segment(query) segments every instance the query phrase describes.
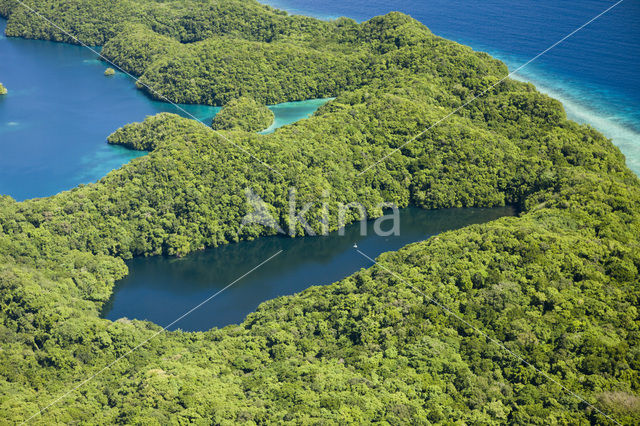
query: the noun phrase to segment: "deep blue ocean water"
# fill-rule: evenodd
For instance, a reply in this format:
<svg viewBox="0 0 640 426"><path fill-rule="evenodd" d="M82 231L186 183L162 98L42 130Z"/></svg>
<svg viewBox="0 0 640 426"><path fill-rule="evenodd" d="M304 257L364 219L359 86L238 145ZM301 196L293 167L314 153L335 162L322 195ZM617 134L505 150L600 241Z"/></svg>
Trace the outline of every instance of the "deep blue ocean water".
<svg viewBox="0 0 640 426"><path fill-rule="evenodd" d="M107 65L96 58L95 54L83 47L43 41L8 38L3 35L7 20L0 18L0 80L9 90L8 95L0 96L0 194L9 195L18 200L52 195L84 183L95 182L112 170L145 153L106 144L107 136L125 124L143 120L147 116L164 111L189 116L168 103L153 101L136 88L131 78L120 72L110 78L103 75ZM305 118L315 111L326 100L312 100L272 106L277 119L271 129ZM220 108L195 105L179 105L189 113L208 124Z"/></svg>
<svg viewBox="0 0 640 426"><path fill-rule="evenodd" d="M518 78L533 82L541 90L562 101L569 117L574 120L592 125L614 141L626 156L628 166L640 175L640 0L624 0L622 3L517 73ZM470 0L332 0L314 1L292 0L263 0L263 2L294 13L310 15L325 19L345 16L361 21L392 11L404 12L425 24L435 34L487 52L503 61L514 70L615 3L607 0L488 0L484 1Z"/></svg>

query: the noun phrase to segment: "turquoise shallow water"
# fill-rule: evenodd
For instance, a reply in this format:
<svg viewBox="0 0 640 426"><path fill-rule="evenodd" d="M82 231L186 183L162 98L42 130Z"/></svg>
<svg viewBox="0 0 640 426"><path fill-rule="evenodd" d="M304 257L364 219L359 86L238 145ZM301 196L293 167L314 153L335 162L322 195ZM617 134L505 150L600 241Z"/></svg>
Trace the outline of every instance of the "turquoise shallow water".
<svg viewBox="0 0 640 426"><path fill-rule="evenodd" d="M185 116L189 115L169 104L151 100L135 88L131 78L120 72L110 78L102 75L107 66L86 48L50 42L2 37L0 39L0 81L9 89L9 94L0 97L0 194L10 195L18 200L47 196L72 188L82 183L95 182L112 170L145 153L106 144L106 137L121 126L161 112L172 112ZM307 117L327 100L311 100L302 102L271 106L277 118L271 130ZM220 108L196 105L179 105L186 111L208 124ZM4 32L6 20L0 18L0 34Z"/></svg>
<svg viewBox="0 0 640 426"><path fill-rule="evenodd" d="M619 5L523 69L516 77L532 82L542 91L562 101L570 119L594 126L612 140L627 157L627 164L636 174L640 174L640 54L640 0L625 0ZM474 0L432 0L428 1L404 0L353 0L348 2L336 0L313 2L298 0L262 0L267 3L294 13L310 15L326 19L347 16L360 21L395 10L409 14L426 25L436 34L486 52L504 61L513 71L615 3L610 0L490 0L481 2Z"/></svg>
<svg viewBox="0 0 640 426"><path fill-rule="evenodd" d="M266 134L273 133L277 128L294 123L301 120L301 119L308 118L319 108L331 99L317 99L298 102L288 102L268 107L274 112L275 118L273 123L271 126L260 133Z"/></svg>

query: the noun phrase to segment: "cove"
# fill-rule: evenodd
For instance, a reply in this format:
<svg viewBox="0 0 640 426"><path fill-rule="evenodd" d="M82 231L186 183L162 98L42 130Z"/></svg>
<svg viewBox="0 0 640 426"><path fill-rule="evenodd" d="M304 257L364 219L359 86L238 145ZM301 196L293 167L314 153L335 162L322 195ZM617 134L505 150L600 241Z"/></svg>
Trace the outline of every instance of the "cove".
<svg viewBox="0 0 640 426"><path fill-rule="evenodd" d="M168 111L192 118L170 104L152 100L136 88L131 78L119 72L109 78L103 75L107 65L96 58L95 54L84 47L46 41L4 37L6 21L0 17L0 81L7 87L9 94L0 97L0 194L9 195L19 201L31 198L49 196L82 184L94 182L133 159L146 153L106 144L107 136L125 124L144 120L146 116ZM320 99L272 106L276 121L269 131L307 117L328 100ZM181 104L188 113L209 124L220 107Z"/></svg>
<svg viewBox="0 0 640 426"><path fill-rule="evenodd" d="M288 102L275 105L268 107L274 112L274 122L270 127L259 133L263 134L268 134L272 133L277 129L286 125L292 124L304 118L308 118L320 107L334 98L330 98L326 99L316 99L294 102Z"/></svg>
<svg viewBox="0 0 640 426"><path fill-rule="evenodd" d="M298 238L272 237L226 245L191 254L183 258L155 257L133 259L128 262L129 275L117 283L110 301L103 308L102 317L112 320L123 318L149 320L161 326L166 326L280 250L282 253L177 323L170 330L202 331L240 322L262 302L281 296L294 294L314 285L327 285L346 277L363 268L371 267L371 263L354 249L353 245L357 242L358 249L373 258L384 252L397 250L408 244L426 239L442 232L514 215L516 211L511 207L426 210L415 207L400 210L400 235L384 237L374 235L373 221L368 222L366 236L361 235L360 222L347 226L342 237L337 231L326 236Z"/></svg>

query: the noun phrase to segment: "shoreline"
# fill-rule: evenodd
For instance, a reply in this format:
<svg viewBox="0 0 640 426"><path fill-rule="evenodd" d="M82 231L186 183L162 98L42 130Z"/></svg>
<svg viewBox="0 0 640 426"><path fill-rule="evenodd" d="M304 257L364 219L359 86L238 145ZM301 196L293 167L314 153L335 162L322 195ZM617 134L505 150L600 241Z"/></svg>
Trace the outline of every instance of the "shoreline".
<svg viewBox="0 0 640 426"><path fill-rule="evenodd" d="M633 171L636 175L640 176L640 143L633 141L640 141L640 133L630 125L626 123L617 121L615 117L609 116L599 108L594 108L589 105L583 104L580 100L572 98L571 94L566 94L560 93L558 89L548 86L545 81L540 80L526 76L515 74L511 77L517 81L528 82L534 84L537 90L561 102L565 109L567 118L578 123L588 125L599 131L612 141L614 145L620 149L625 156L627 167Z"/></svg>

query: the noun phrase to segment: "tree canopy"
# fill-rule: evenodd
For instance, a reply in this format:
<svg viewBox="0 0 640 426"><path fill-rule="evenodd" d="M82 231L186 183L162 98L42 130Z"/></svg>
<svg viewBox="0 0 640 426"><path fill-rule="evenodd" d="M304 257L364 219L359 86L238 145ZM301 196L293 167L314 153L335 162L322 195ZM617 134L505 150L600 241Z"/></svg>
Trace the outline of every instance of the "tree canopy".
<svg viewBox="0 0 640 426"><path fill-rule="evenodd" d="M263 130L271 126L274 120L274 114L267 106L258 104L255 100L245 97L241 97L231 101L225 105L221 111L217 113L212 122L212 128L219 130L242 130L250 132L255 132Z"/></svg>

